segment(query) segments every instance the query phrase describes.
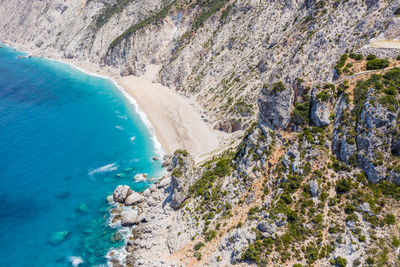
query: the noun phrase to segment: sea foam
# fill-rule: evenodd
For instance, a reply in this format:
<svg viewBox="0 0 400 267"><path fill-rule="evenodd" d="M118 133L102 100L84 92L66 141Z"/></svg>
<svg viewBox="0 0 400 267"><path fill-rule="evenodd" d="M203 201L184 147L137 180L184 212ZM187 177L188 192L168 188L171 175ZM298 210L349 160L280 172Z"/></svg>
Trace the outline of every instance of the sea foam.
<svg viewBox="0 0 400 267"><path fill-rule="evenodd" d="M128 100L133 106L135 110L135 111L139 116L145 125L150 134L152 140L154 145L154 153L158 155L156 156L162 157L164 156L164 152L160 143L156 135L155 130L153 126L148 118L146 113L140 108L137 102L131 95L127 93L125 89L118 84L113 78L106 76L101 75L87 71L77 66L72 63L65 61L48 58L45 58L52 60L64 63L69 65L89 75L106 79L110 80L114 85Z"/></svg>
<svg viewBox="0 0 400 267"><path fill-rule="evenodd" d="M113 164L108 164L101 167L96 168L94 169L90 169L88 173L89 176L92 176L96 174L99 174L113 171L118 169L118 165L115 163L111 163Z"/></svg>
<svg viewBox="0 0 400 267"><path fill-rule="evenodd" d="M146 114L139 106L136 100L132 96L127 93L125 89L118 84L113 78L88 71L78 66L77 66L70 62L59 59L55 59L41 56L41 58L66 64L88 75L99 77L105 79L110 80L114 85L128 100L133 106L136 112L139 116L145 125L150 134L150 137L154 145L154 152L157 156L162 157L164 156L164 152L160 143L156 135L155 130L153 126L148 118ZM28 54L26 51L22 53Z"/></svg>
<svg viewBox="0 0 400 267"><path fill-rule="evenodd" d="M71 256L70 258L69 256L69 259L71 263L74 267L76 267L81 264L84 263L83 259L80 257L75 256Z"/></svg>

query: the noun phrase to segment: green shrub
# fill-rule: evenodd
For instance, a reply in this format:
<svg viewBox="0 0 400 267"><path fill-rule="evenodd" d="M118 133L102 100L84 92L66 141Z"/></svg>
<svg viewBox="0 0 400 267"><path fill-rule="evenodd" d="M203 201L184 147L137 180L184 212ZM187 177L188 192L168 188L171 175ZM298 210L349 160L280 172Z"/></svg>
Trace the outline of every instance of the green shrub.
<svg viewBox="0 0 400 267"><path fill-rule="evenodd" d="M383 76L385 79L394 82L396 84L400 84L400 68L394 68L394 69L387 71Z"/></svg>
<svg viewBox="0 0 400 267"><path fill-rule="evenodd" d="M219 176L220 177L224 177L230 174L230 163L229 165L230 160L228 159L224 159L217 162L216 167L214 171L214 174Z"/></svg>
<svg viewBox="0 0 400 267"><path fill-rule="evenodd" d="M395 247L399 247L400 245L400 241L397 237L393 237L392 241L392 245Z"/></svg>
<svg viewBox="0 0 400 267"><path fill-rule="evenodd" d="M374 263L375 262L373 257L368 257L366 260L366 261L369 265L373 265Z"/></svg>
<svg viewBox="0 0 400 267"><path fill-rule="evenodd" d="M366 65L367 70L376 70L383 69L389 66L389 61L386 59L371 59L373 60L369 60Z"/></svg>
<svg viewBox="0 0 400 267"><path fill-rule="evenodd" d="M171 8L175 3L177 1L172 1L172 2L168 4L163 7L156 13L148 17L134 25L129 28L115 39L112 41L108 49L110 50L112 49L124 39L128 37L132 34L156 21L159 21L165 18L168 14Z"/></svg>
<svg viewBox="0 0 400 267"><path fill-rule="evenodd" d="M328 203L329 206L335 206L337 202L336 198L329 198Z"/></svg>
<svg viewBox="0 0 400 267"><path fill-rule="evenodd" d="M396 222L395 216L392 214L387 214L385 218L385 223L388 225L394 225Z"/></svg>
<svg viewBox="0 0 400 267"><path fill-rule="evenodd" d="M339 75L343 74L342 73L342 69L344 66L348 58L348 55L347 54L343 54L340 58L340 59L337 63L335 67L336 70Z"/></svg>
<svg viewBox="0 0 400 267"><path fill-rule="evenodd" d="M340 179L336 184L336 190L338 194L343 194L349 192L351 190L352 184L350 180L348 179Z"/></svg>
<svg viewBox="0 0 400 267"><path fill-rule="evenodd" d="M319 250L319 249L320 248L309 245L306 249L305 254L305 256L307 260L307 262L311 264L317 260L318 260Z"/></svg>
<svg viewBox="0 0 400 267"><path fill-rule="evenodd" d="M197 260L199 260L200 261L202 257L201 253L199 252L195 252L194 255L195 258L196 256Z"/></svg>
<svg viewBox="0 0 400 267"><path fill-rule="evenodd" d="M212 230L208 232L205 234L205 240L208 242L215 238L217 234L217 231L216 230Z"/></svg>
<svg viewBox="0 0 400 267"><path fill-rule="evenodd" d="M254 244L250 244L246 251L242 254L241 258L248 261L255 262L258 264L260 263L260 256L261 254L260 247L256 241Z"/></svg>
<svg viewBox="0 0 400 267"><path fill-rule="evenodd" d="M257 206L250 208L248 212L248 215L253 215L259 211L259 207Z"/></svg>
<svg viewBox="0 0 400 267"><path fill-rule="evenodd" d="M370 55L367 55L366 59L368 60L372 60L377 58L376 55L372 54L368 54Z"/></svg>
<svg viewBox="0 0 400 267"><path fill-rule="evenodd" d="M292 197L288 194L283 194L282 193L281 198L286 204L291 204L293 201Z"/></svg>
<svg viewBox="0 0 400 267"><path fill-rule="evenodd" d="M355 207L351 204L350 203L346 205L348 206L345 207L345 211L347 214L351 214L355 211Z"/></svg>
<svg viewBox="0 0 400 267"><path fill-rule="evenodd" d="M363 55L361 54L350 53L349 56L351 58L358 61L358 60L362 60L363 59Z"/></svg>
<svg viewBox="0 0 400 267"><path fill-rule="evenodd" d="M338 256L335 261L335 265L341 267L345 267L347 265L347 261L346 259L339 256Z"/></svg>
<svg viewBox="0 0 400 267"><path fill-rule="evenodd" d="M399 60L400 60L400 55L398 55L396 59Z"/></svg>
<svg viewBox="0 0 400 267"><path fill-rule="evenodd" d="M334 234L338 232L339 230L337 226L331 226L328 230L328 231L330 234Z"/></svg>
<svg viewBox="0 0 400 267"><path fill-rule="evenodd" d="M310 120L310 106L311 108L310 101L310 96L308 95L303 96L303 97L301 102L297 102L295 105L295 110L294 108L293 114L294 122L298 125L305 125L309 124Z"/></svg>
<svg viewBox="0 0 400 267"><path fill-rule="evenodd" d="M213 188L213 184L219 177L223 177L230 174L231 170L230 165L230 160L229 158L227 159L221 159L216 163L215 168L212 167L203 174L201 178L196 181L189 189L189 192L196 195L197 196L206 194L206 192ZM216 194L220 193L217 190Z"/></svg>
<svg viewBox="0 0 400 267"><path fill-rule="evenodd" d="M197 252L199 250L204 246L206 245L202 242L199 242L195 244L194 248Z"/></svg>
<svg viewBox="0 0 400 267"><path fill-rule="evenodd" d="M124 7L128 5L133 0L117 0L115 4L111 5L106 3L105 8L101 10L95 20L95 25L97 29L99 29L108 22L111 18L115 14L123 11Z"/></svg>
<svg viewBox="0 0 400 267"><path fill-rule="evenodd" d="M327 101L329 99L330 95L327 91L322 91L316 95L316 99L323 102Z"/></svg>
<svg viewBox="0 0 400 267"><path fill-rule="evenodd" d="M193 26L191 31L194 32L198 29L203 26L205 21L212 15L217 12L224 6L227 1L223 0L210 0L208 1L198 1L198 4L202 11L199 15L195 17L195 19L193 23ZM227 15L226 13L225 16Z"/></svg>
<svg viewBox="0 0 400 267"><path fill-rule="evenodd" d="M286 89L283 83L284 82L279 81L279 82L274 83L272 87L273 92L281 92L285 90Z"/></svg>

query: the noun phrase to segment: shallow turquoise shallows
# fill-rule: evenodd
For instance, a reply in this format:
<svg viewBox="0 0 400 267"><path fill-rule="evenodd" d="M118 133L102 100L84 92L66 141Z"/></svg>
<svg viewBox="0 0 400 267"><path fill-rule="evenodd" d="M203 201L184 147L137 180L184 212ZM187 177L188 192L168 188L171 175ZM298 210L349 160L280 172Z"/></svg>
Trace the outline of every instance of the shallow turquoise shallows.
<svg viewBox="0 0 400 267"><path fill-rule="evenodd" d="M106 264L105 254L112 248L122 246L121 242L114 238L115 231L107 226L108 208L106 198L118 184L127 184L137 191L141 191L148 187L148 182L135 183L133 177L138 173L147 173L155 178L161 171L160 163L152 161L152 157L157 155L154 144L148 131L134 107L110 81L102 78L88 75L66 64L54 61L37 58L19 58L23 53L0 44L0 117L0 266L71 266L70 257L80 257L85 261L80 267Z"/></svg>

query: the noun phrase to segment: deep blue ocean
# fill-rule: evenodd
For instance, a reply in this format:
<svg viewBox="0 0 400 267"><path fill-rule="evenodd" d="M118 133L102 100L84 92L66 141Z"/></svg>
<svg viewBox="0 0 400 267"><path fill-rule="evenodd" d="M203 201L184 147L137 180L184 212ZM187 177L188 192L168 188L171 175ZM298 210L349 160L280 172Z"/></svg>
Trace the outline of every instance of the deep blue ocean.
<svg viewBox="0 0 400 267"><path fill-rule="evenodd" d="M118 184L127 184L137 191L141 191L148 187L148 182L135 183L133 177L138 173L147 173L155 178L161 171L160 162L151 160L153 156L157 156L154 143L148 130L133 106L110 80L88 75L81 71L63 63L39 58L19 58L23 53L0 44L0 117L0 266L72 266L68 258L72 256L80 257L86 262L80 266L102 265L106 263L105 254L113 247L120 247L123 241L116 241L115 230L108 227L107 222L109 205L106 200Z"/></svg>

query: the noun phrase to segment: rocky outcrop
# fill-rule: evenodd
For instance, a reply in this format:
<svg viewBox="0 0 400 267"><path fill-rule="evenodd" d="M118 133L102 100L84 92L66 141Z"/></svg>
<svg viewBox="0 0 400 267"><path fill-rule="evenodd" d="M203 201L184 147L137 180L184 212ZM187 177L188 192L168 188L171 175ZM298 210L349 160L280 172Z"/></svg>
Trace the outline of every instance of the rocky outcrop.
<svg viewBox="0 0 400 267"><path fill-rule="evenodd" d="M362 168L370 181L375 183L386 178L387 174L386 168L383 164L384 159L390 154L386 145L392 143L392 138L391 131L395 128L397 115L397 112L391 112L384 107L379 102L374 95L374 90L370 89L367 95L366 100L360 115L357 126L357 137L358 159Z"/></svg>
<svg viewBox="0 0 400 267"><path fill-rule="evenodd" d="M332 150L341 161L348 163L350 159L354 162L357 149L355 141L354 131L354 125L356 125L356 121L349 115L350 111L349 98L343 94L339 98L337 102L334 110L335 114L334 128L332 136Z"/></svg>
<svg viewBox="0 0 400 267"><path fill-rule="evenodd" d="M320 191L318 181L315 180L311 180L309 184L310 188L310 192L312 197L317 197L319 195Z"/></svg>
<svg viewBox="0 0 400 267"><path fill-rule="evenodd" d="M288 174L292 172L295 173L299 174L303 174L303 164L300 159L300 154L298 144L297 142L292 145L288 149L284 157L282 162L286 169L285 174Z"/></svg>
<svg viewBox="0 0 400 267"><path fill-rule="evenodd" d="M127 185L120 185L114 190L113 195L113 199L115 202L124 203L127 198L132 192L131 188Z"/></svg>
<svg viewBox="0 0 400 267"><path fill-rule="evenodd" d="M264 86L261 92L259 97L258 102L260 113L260 122L267 125L273 129L286 128L290 122L292 109L293 109L294 93L293 88L285 86L279 82L272 85Z"/></svg>
<svg viewBox="0 0 400 267"><path fill-rule="evenodd" d="M125 199L124 203L127 205L135 205L142 202L144 200L144 196L138 193L134 192L133 192Z"/></svg>
<svg viewBox="0 0 400 267"><path fill-rule="evenodd" d="M266 233L272 236L273 235L275 234L276 230L276 225L274 224L272 224L266 221L261 221L261 222L257 224L257 229L264 233Z"/></svg>
<svg viewBox="0 0 400 267"><path fill-rule="evenodd" d="M121 225L125 227L133 226L134 225L138 223L138 215L137 211L133 210L132 211L128 211L122 212L121 217Z"/></svg>
<svg viewBox="0 0 400 267"><path fill-rule="evenodd" d="M322 91L314 89L312 92L311 97L311 122L315 125L319 127L328 126L330 123L330 119L331 111L330 104L331 98L330 93L323 89Z"/></svg>
<svg viewBox="0 0 400 267"><path fill-rule="evenodd" d="M221 131L227 132L228 133L232 133L242 129L242 126L240 122L238 121L226 121L222 122L218 122L214 127L214 129Z"/></svg>
<svg viewBox="0 0 400 267"><path fill-rule="evenodd" d="M174 154L172 158L172 164L171 169L172 167L171 180L172 190L171 205L174 209L178 209L188 196L189 189L190 185L194 182L193 172L193 168L194 162L192 157L187 152L182 150L177 150Z"/></svg>
<svg viewBox="0 0 400 267"><path fill-rule="evenodd" d="M213 266L217 266L221 264L221 260L225 262L228 266L229 265L237 263L241 261L241 251L245 250L247 246L253 242L256 237L254 232L249 229L236 229L222 241L220 246L218 248L218 253L212 257L211 258L211 263Z"/></svg>

